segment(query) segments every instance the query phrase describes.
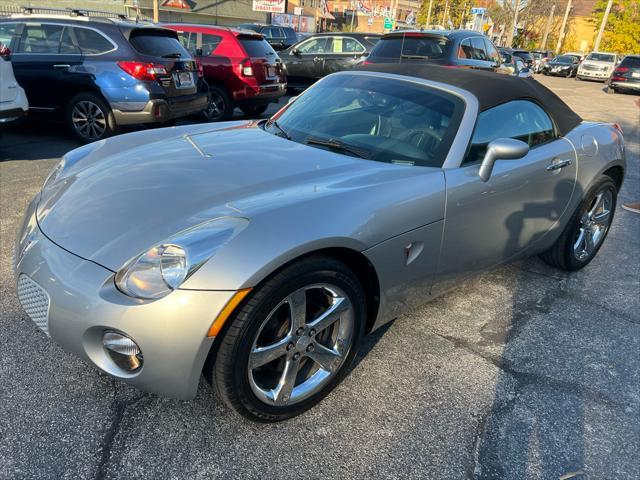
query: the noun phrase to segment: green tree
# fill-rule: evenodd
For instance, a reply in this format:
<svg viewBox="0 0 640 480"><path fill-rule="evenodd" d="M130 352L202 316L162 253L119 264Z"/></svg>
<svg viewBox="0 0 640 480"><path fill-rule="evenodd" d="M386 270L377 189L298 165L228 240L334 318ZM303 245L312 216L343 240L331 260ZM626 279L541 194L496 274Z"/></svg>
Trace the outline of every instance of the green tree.
<svg viewBox="0 0 640 480"><path fill-rule="evenodd" d="M430 25L441 25L448 29L450 21L454 28L458 28L462 23L470 18L470 9L472 5L472 0L433 0ZM424 26L427 22L430 0L422 0L422 2L417 21L419 26Z"/></svg>
<svg viewBox="0 0 640 480"><path fill-rule="evenodd" d="M640 54L640 2L637 0L615 0L612 6L608 19L604 34L600 46L600 50L616 52L623 54ZM594 7L593 15L591 21L596 25L596 32L599 28L607 5L607 0L599 0Z"/></svg>

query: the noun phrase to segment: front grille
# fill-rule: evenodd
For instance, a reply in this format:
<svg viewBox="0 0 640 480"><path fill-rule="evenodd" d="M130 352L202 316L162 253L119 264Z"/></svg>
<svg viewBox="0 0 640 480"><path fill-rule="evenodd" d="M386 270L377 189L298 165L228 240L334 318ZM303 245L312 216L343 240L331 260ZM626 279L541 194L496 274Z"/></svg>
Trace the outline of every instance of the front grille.
<svg viewBox="0 0 640 480"><path fill-rule="evenodd" d="M49 306L50 302L49 296L43 288L25 274L21 274L18 279L17 291L19 300L24 310L34 323L45 333L49 336L48 321Z"/></svg>
<svg viewBox="0 0 640 480"><path fill-rule="evenodd" d="M586 70L595 71L606 71L607 69L607 67L605 66L591 65L584 65L584 69Z"/></svg>

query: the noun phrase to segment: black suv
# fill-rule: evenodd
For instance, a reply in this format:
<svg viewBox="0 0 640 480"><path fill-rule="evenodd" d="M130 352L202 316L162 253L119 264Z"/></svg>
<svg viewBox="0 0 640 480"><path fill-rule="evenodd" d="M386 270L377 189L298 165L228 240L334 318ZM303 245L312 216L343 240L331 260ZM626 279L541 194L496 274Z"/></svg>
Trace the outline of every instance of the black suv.
<svg viewBox="0 0 640 480"><path fill-rule="evenodd" d="M150 24L102 17L93 17L79 10L72 13L49 15L21 14L0 20L0 36L11 39L12 62L16 79L26 92L31 112L47 114L64 120L74 135L83 142L91 142L115 134L121 125L156 123L163 123L205 110L208 105L208 84L203 80L201 70L178 40L176 32Z"/></svg>
<svg viewBox="0 0 640 480"><path fill-rule="evenodd" d="M438 30L432 31L411 30L407 31L397 31L384 35L375 46L365 61L364 64L379 63L431 63L446 66L496 71L501 63L500 56L494 44L485 36L475 31L459 30Z"/></svg>
<svg viewBox="0 0 640 480"><path fill-rule="evenodd" d="M251 30L256 32L262 34L275 50L284 50L294 44L298 41L296 33L293 28L284 26L245 23L238 26L239 28Z"/></svg>

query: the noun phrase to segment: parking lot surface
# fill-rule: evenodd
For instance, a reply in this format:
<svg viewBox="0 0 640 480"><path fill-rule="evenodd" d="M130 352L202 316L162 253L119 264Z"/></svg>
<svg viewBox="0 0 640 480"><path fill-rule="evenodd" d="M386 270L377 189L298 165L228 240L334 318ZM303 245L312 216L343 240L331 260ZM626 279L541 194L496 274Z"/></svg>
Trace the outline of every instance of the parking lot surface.
<svg viewBox="0 0 640 480"><path fill-rule="evenodd" d="M77 145L62 128L33 122L5 135L0 142L0 478L377 478L640 479L640 216L620 209L620 202L640 200L640 112L632 95L606 95L601 84L537 76L587 120L618 121L624 129L628 151L628 168L612 230L595 260L581 272L568 274L551 269L533 257L480 276L422 308L409 312L366 340L355 368L337 389L309 413L280 424L265 425L248 422L227 409L204 380L194 401L176 401L144 393L114 380L53 344L24 314L16 298L11 263L13 239L24 209L60 156Z"/></svg>

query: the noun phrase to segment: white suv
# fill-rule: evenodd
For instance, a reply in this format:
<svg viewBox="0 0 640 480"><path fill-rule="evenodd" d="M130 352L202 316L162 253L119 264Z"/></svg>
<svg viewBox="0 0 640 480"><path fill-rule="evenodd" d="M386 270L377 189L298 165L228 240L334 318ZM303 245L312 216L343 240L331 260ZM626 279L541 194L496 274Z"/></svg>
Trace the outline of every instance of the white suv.
<svg viewBox="0 0 640 480"><path fill-rule="evenodd" d="M604 81L608 79L618 63L619 59L618 55L613 53L593 52L586 57L580 65L577 72L576 79L590 79Z"/></svg>
<svg viewBox="0 0 640 480"><path fill-rule="evenodd" d="M5 128L19 122L22 118L26 116L28 109L28 102L23 88L19 86L15 78L11 62L11 53L8 47L0 41L0 135Z"/></svg>

